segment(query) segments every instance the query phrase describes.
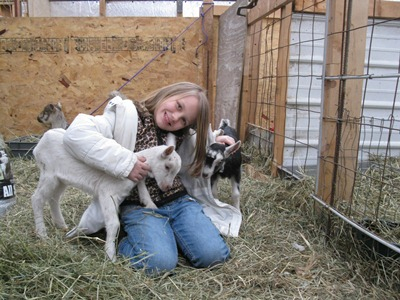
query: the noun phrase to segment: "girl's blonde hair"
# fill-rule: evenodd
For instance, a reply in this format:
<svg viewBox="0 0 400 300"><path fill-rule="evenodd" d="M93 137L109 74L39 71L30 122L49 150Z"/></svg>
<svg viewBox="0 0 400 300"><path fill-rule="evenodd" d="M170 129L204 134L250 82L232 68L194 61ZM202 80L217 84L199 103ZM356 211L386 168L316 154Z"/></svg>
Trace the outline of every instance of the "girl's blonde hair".
<svg viewBox="0 0 400 300"><path fill-rule="evenodd" d="M199 102L199 112L195 123L189 125L181 131L184 134L188 134L190 128L196 130L196 142L194 159L190 167L191 175L197 177L201 175L202 167L206 157L206 148L209 122L209 104L205 89L198 85L190 82L181 82L172 84L159 89L153 92L144 99L143 102L148 111L153 114L156 108L170 97L179 95L183 98L189 96L194 96L198 98Z"/></svg>

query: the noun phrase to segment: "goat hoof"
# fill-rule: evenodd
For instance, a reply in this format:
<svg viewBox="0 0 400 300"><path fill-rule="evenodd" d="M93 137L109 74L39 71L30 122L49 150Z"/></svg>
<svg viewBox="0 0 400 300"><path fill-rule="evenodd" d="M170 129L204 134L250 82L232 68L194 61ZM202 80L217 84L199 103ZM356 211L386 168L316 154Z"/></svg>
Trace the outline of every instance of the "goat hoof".
<svg viewBox="0 0 400 300"><path fill-rule="evenodd" d="M36 231L35 233L36 237L37 237L44 240L49 238L48 237L48 236L46 231Z"/></svg>
<svg viewBox="0 0 400 300"><path fill-rule="evenodd" d="M111 262L115 263L117 261L117 257L116 256L115 251L109 251L111 250L107 251L106 250L107 255Z"/></svg>
<svg viewBox="0 0 400 300"><path fill-rule="evenodd" d="M63 231L67 231L66 232L68 231L68 227L66 225L64 226L56 226L57 228Z"/></svg>

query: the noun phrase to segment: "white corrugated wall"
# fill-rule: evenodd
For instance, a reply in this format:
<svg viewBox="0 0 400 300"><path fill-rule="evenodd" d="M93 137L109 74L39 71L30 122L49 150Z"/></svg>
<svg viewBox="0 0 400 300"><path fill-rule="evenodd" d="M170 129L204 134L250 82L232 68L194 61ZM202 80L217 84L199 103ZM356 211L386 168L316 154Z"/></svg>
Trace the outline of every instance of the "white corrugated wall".
<svg viewBox="0 0 400 300"><path fill-rule="evenodd" d="M317 164L321 97L322 80L316 77L322 77L324 49L325 16L308 14L295 14L292 19L289 78L287 105L286 129L285 136L284 167L309 168L313 169ZM377 127L390 127L389 121L392 115L396 121L391 125L393 128L390 139L390 152L392 156L400 156L400 135L399 131L400 111L400 103L396 102L396 96L399 92L399 87L396 86L397 78L392 78L379 78L369 79L366 86L363 80L365 95L362 114L362 121L369 125L362 126L360 142L360 159L368 159L370 153L377 154L385 150L388 143L389 129ZM400 22L391 21L386 23L368 27L365 69L365 74L382 75L395 74L399 73L400 37ZM371 44L371 33L373 33L373 38ZM375 20L376 23L383 20ZM368 23L372 25L372 20Z"/></svg>

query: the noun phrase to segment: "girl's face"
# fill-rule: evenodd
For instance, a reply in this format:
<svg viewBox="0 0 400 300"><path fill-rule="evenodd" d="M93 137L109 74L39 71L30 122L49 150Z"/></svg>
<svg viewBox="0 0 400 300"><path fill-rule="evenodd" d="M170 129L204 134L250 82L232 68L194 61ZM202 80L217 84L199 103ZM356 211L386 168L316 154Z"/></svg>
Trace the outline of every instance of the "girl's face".
<svg viewBox="0 0 400 300"><path fill-rule="evenodd" d="M155 109L154 114L154 119L156 124L160 129L171 132L179 130L193 124L196 120L199 110L199 101L197 97L190 95L182 98L179 94L168 98Z"/></svg>

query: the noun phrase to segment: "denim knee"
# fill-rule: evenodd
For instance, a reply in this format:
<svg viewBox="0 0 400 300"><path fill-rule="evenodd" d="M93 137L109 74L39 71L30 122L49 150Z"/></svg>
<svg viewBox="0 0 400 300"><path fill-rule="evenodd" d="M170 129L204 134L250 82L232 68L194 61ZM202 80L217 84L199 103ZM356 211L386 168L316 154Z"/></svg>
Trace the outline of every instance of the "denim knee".
<svg viewBox="0 0 400 300"><path fill-rule="evenodd" d="M226 261L230 258L230 250L228 246L223 242L223 244L219 243L215 244L210 244L203 248L201 254L197 255L192 255L192 257L188 257L192 265L197 268L207 268Z"/></svg>
<svg viewBox="0 0 400 300"><path fill-rule="evenodd" d="M148 259L144 262L144 268L147 274L158 274L168 272L173 270L177 267L178 261L178 256L176 255L168 255L172 253L167 253L163 252L165 253L158 253L150 255Z"/></svg>
<svg viewBox="0 0 400 300"><path fill-rule="evenodd" d="M143 269L146 273L151 275L155 275L174 270L177 266L178 262L178 257L176 253L172 251L164 251L156 253L146 253L144 250L142 253L136 254L128 238L125 238L120 241L118 249L119 254L125 257L129 258L132 267L138 270Z"/></svg>

